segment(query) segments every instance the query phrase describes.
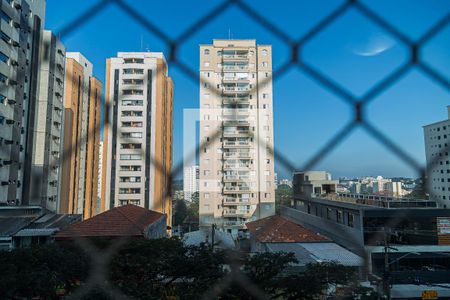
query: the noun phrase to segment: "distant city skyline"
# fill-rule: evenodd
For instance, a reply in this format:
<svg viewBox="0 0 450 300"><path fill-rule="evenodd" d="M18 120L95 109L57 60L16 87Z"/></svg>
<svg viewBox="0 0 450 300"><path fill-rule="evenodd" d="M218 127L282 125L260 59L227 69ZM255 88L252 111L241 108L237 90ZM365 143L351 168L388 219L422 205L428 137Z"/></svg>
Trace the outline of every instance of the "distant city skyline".
<svg viewBox="0 0 450 300"><path fill-rule="evenodd" d="M326 28L305 46L302 57L316 68L341 84L356 95L360 95L396 68L407 57L406 48L352 9L342 17ZM353 111L348 105L314 81L295 69L291 69L281 77L274 80L274 148L298 167L308 160L352 118ZM421 126L446 119L443 108L448 104L449 94L440 86L416 70L412 70L367 107L367 118L376 127L383 132L421 164L425 165L425 150ZM81 51L96 64L95 75L104 82L105 58L113 56L117 51L139 51L143 47L152 51L161 51L168 55L167 47L114 5L110 5L101 13L62 39L69 51ZM365 174L379 174L385 177L419 177L411 168L359 128L312 169L326 170L336 176L361 176ZM255 38L261 43L272 44L274 69L280 67L289 57L289 49L280 40L252 21L235 7L231 7L189 39L178 50L179 58L194 71L198 70L198 44L206 43L215 38L228 38L230 31L233 38ZM439 1L411 1L394 3L385 0L376 2L362 1L390 21L411 39L416 40L440 18L450 11L450 3ZM274 7L273 2L263 0L252 6L289 35L296 38L307 31L342 2L338 1L327 2L327 6L313 1L282 3ZM164 3L143 3L140 11L169 36L174 37L223 1L197 2L202 5L169 1ZM198 84L174 66L170 71L176 85L174 119L174 164L182 163L183 158L182 145L183 108L198 108ZM76 1L62 1L47 0L46 28L57 31L89 7ZM450 63L449 54L450 39L445 38L450 29L447 28L423 48L424 59L445 76L449 77ZM280 178L291 178L291 170L284 169L276 162L275 167ZM162 11L172 10L172 16L177 22L168 21ZM120 20L125 26L112 24L112 20ZM286 12L286 5L293 8ZM408 14L403 13L407 4ZM264 14L270 8L271 14ZM371 69L370 74L364 70Z"/></svg>

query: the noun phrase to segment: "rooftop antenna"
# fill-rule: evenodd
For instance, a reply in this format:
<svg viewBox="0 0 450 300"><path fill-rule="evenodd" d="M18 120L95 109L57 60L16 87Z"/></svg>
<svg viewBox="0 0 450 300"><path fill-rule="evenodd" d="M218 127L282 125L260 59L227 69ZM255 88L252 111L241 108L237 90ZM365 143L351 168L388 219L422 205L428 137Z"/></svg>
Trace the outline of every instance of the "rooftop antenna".
<svg viewBox="0 0 450 300"><path fill-rule="evenodd" d="M143 35L141 32L141 43L140 50L142 53L143 49Z"/></svg>
<svg viewBox="0 0 450 300"><path fill-rule="evenodd" d="M231 30L229 26L228 31L228 39L231 40Z"/></svg>

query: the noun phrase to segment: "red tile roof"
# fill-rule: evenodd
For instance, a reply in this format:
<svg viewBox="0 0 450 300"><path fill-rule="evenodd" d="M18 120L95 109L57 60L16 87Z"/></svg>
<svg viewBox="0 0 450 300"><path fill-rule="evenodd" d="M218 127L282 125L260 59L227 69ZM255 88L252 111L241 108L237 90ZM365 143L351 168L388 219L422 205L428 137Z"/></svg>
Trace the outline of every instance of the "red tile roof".
<svg viewBox="0 0 450 300"><path fill-rule="evenodd" d="M117 207L107 211L81 222L75 223L66 229L59 232L55 235L56 239L60 238L83 237L118 237L125 236L129 237L142 236L149 225L164 217L164 214L149 210L129 203L128 205Z"/></svg>
<svg viewBox="0 0 450 300"><path fill-rule="evenodd" d="M280 216L276 215L247 223L246 225L251 234L260 242L267 243L279 243L322 242L330 242L328 238Z"/></svg>

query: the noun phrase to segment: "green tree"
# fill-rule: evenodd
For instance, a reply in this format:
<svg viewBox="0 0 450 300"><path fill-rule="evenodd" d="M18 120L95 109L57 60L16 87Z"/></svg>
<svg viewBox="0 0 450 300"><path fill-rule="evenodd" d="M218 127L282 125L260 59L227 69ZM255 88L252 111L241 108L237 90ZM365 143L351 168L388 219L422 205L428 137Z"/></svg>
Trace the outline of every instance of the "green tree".
<svg viewBox="0 0 450 300"><path fill-rule="evenodd" d="M184 220L188 214L188 209L184 200L177 200L174 207L173 220L173 225L177 226L178 225L182 225Z"/></svg>
<svg viewBox="0 0 450 300"><path fill-rule="evenodd" d="M275 191L275 199L276 209L277 213L279 213L281 206L285 205L288 206L293 198L293 190L290 186L282 184L283 185L278 185L277 189Z"/></svg>
<svg viewBox="0 0 450 300"><path fill-rule="evenodd" d="M178 239L144 240L134 241L122 248L112 261L110 271L112 283L127 295L140 299L162 299L174 294L181 299L197 299L224 274L223 269L223 257L221 253L213 253L207 246L193 247L187 247Z"/></svg>
<svg viewBox="0 0 450 300"><path fill-rule="evenodd" d="M40 297L45 299L56 298L59 291L70 292L79 286L81 282L86 279L89 271L89 260L87 255L80 249L71 243L58 243L24 249L18 249L10 252L0 251L0 265L2 270L0 273L0 294L4 299Z"/></svg>
<svg viewBox="0 0 450 300"><path fill-rule="evenodd" d="M200 193L196 192L192 195L191 200L191 201L188 208L188 215L191 216L198 216L199 214L199 194Z"/></svg>

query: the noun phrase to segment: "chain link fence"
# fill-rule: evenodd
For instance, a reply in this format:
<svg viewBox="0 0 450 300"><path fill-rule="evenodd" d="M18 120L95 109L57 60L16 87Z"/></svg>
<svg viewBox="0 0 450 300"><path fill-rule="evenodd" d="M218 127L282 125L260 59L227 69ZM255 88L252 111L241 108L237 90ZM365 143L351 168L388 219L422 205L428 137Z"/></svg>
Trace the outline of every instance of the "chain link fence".
<svg viewBox="0 0 450 300"><path fill-rule="evenodd" d="M163 42L169 50L168 63L171 68L175 67L184 74L187 80L191 80L196 84L202 84L209 80L200 76L199 71L188 66L180 59L178 51L187 40L232 7L237 9L277 38L290 49L290 58L273 71L272 76L266 80L277 80L292 69L297 69L326 90L333 94L353 110L353 118L341 127L313 156L302 165L298 165L276 148L269 151L273 153L277 165L291 172L295 171L310 170L316 166L325 158L353 132L358 128L362 129L382 146L411 168L422 180L424 187L428 187L426 169L437 162L438 157L427 166L416 160L404 149L385 133L380 130L366 118L369 113L368 104L373 102L385 91L398 83L412 68L419 71L450 93L450 80L425 61L422 50L428 42L445 29L450 21L450 13L438 20L418 39L412 40L388 20L378 14L362 2L355 0L344 1L298 39L294 39L282 29L255 10L250 3L242 0L226 0L198 19L175 38L171 37L141 11L124 0L100 0L54 33L63 40L76 31L109 6L115 6L137 22L140 26ZM408 48L409 57L403 64L388 74L361 96L356 96L343 86L303 59L303 50L315 37L342 17L349 9L354 9L365 18L389 34L398 42ZM107 267L110 259L128 239L117 239L106 249L99 249L84 238L75 240L89 255L92 261L92 268L86 284L68 298L78 299L89 293L92 288L99 287L114 299L128 299L122 292L108 283ZM222 290L226 289L232 284L236 284L258 299L270 299L240 271L239 264L241 257L229 255L231 272L215 286L204 292L204 299L213 299L218 297ZM173 166L170 176L173 180L183 172L183 161ZM401 209L390 220L389 225L394 226L402 221L405 216ZM168 181L163 197L170 196L172 189L172 179ZM192 160L198 151L204 147L204 143L197 145L197 150L184 159ZM151 161L157 170L164 171L163 163L156 161ZM210 135L211 140L219 138L222 132L218 131ZM381 238L378 233L372 236L373 241ZM342 235L347 235L349 240L354 238L343 230ZM449 152L450 146L442 149L441 153ZM221 96L221 90L216 89L212 91ZM365 256L367 268L369 254ZM265 143L256 137L257 143ZM39 178L35 178L35 184L39 184ZM429 195L433 195L433 191L428 190ZM64 151L73 151L76 149L67 149ZM107 112L108 107L102 109ZM367 251L362 248L361 252Z"/></svg>

